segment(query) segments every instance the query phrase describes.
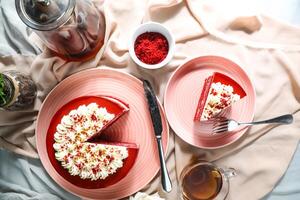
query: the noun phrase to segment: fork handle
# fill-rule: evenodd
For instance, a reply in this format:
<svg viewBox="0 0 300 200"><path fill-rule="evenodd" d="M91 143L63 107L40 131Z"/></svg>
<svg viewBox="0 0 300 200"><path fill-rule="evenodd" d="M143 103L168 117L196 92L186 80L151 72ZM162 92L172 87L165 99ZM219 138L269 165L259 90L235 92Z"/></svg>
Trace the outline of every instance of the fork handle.
<svg viewBox="0 0 300 200"><path fill-rule="evenodd" d="M265 124L273 123L284 124L291 124L293 121L293 115L289 114L285 114L287 115L284 115L277 117L266 120L259 121L247 123L240 123L238 124L244 125L248 125Z"/></svg>

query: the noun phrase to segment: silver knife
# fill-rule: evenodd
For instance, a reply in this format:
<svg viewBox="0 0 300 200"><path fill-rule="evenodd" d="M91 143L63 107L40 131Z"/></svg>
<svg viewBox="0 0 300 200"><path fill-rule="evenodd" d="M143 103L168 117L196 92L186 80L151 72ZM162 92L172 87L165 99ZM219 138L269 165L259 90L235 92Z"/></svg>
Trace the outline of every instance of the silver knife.
<svg viewBox="0 0 300 200"><path fill-rule="evenodd" d="M148 80L143 80L143 85L145 93L146 98L148 103L150 115L151 115L152 122L154 129L156 140L157 140L158 148L160 162L161 172L161 181L162 187L164 191L169 192L172 190L172 185L165 162L162 144L162 124L160 112L156 96Z"/></svg>

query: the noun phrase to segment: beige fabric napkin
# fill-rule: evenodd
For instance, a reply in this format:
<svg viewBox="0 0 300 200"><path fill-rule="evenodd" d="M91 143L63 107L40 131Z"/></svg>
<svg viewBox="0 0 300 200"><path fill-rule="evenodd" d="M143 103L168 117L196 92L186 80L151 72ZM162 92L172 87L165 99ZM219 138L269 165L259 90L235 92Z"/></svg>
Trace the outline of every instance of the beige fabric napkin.
<svg viewBox="0 0 300 200"><path fill-rule="evenodd" d="M192 160L201 159L212 161L221 166L232 167L237 170L238 176L231 180L231 186L228 199L259 199L272 190L274 186L285 171L292 157L300 137L300 112L300 68L296 65L300 64L300 29L277 21L260 14L259 19L262 25L261 29L251 34L242 31L228 29L229 25L239 16L251 16L258 13L254 6L245 4L235 0L226 1L172 0L143 0L137 1L124 0L120 1L114 1L96 2L105 12L107 27L105 45L93 60L83 63L65 63L62 59L50 57L47 51L35 58L23 58L19 56L7 58L1 58L0 70L7 69L6 65L17 66L19 70L23 64L38 85L38 96L34 107L26 111L9 113L0 111L0 145L12 151L29 156L37 157L34 138L34 120L43 100L51 89L59 82L69 75L88 68L106 66L116 68L139 77L147 78L154 84L157 93L162 101L167 81L174 70L181 64L194 57L206 55L218 55L229 58L244 68L248 73L254 84L257 96L255 119L262 119L286 113L295 113L295 123L289 126L281 126L273 127L265 125L253 127L238 141L228 147L216 150L208 150L198 149L187 144L179 138L171 131L170 142L167 159L167 163L174 186L173 191L169 194L163 193L160 187L160 179L158 175L143 191L150 193L158 191L161 196L171 200L177 199L177 181L182 168ZM172 61L165 68L157 70L143 70L136 66L130 58L128 52L128 43L131 32L138 24L150 20L156 21L164 24L173 32L177 42L176 52Z"/></svg>

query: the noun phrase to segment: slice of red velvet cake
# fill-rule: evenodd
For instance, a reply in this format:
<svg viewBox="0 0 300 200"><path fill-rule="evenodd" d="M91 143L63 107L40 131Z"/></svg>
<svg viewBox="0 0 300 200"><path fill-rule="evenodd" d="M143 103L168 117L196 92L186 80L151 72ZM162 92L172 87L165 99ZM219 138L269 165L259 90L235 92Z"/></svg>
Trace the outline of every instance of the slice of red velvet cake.
<svg viewBox="0 0 300 200"><path fill-rule="evenodd" d="M246 94L242 87L235 81L229 77L216 71L213 75L208 77L205 81L198 103L196 111L194 117L194 121L199 121L206 120L210 119L220 112L234 103L238 101L242 98L246 96Z"/></svg>

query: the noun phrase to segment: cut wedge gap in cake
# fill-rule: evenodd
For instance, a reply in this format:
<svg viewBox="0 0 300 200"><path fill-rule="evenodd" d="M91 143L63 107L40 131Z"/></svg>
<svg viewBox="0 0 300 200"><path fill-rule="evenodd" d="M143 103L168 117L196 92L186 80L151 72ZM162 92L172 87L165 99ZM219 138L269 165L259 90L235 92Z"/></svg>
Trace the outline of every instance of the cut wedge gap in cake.
<svg viewBox="0 0 300 200"><path fill-rule="evenodd" d="M215 71L212 75L205 79L202 91L199 99L194 117L194 121L205 121L211 119L223 111L230 111L230 107L235 103L246 96L244 89L234 80L227 76L223 74Z"/></svg>
<svg viewBox="0 0 300 200"><path fill-rule="evenodd" d="M122 101L114 97L106 96L102 96L102 98L107 100L115 104L120 108L119 112L115 113L113 118L107 121L107 123L105 123L102 129L95 134L91 136L86 140L90 142L101 135L101 133L109 127L115 122L122 116L126 113L129 112L129 105Z"/></svg>

